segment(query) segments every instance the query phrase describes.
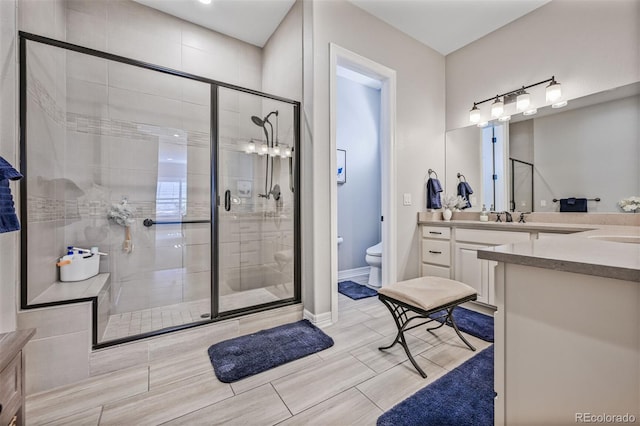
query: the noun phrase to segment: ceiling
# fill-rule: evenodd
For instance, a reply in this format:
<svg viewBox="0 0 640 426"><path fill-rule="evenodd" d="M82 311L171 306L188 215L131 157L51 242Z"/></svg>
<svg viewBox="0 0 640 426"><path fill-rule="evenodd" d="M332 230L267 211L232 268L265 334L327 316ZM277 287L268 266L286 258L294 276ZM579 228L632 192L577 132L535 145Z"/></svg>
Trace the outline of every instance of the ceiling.
<svg viewBox="0 0 640 426"><path fill-rule="evenodd" d="M353 4L444 55L452 52L515 20L550 1L551 0L348 0ZM137 2L252 44L262 48L296 0L213 0L211 4L205 5L196 0L133 0Z"/></svg>
<svg viewBox="0 0 640 426"><path fill-rule="evenodd" d="M151 7L171 15L230 36L262 48L276 29L296 0L212 0L211 4L203 4L197 0L133 0L139 3Z"/></svg>
<svg viewBox="0 0 640 426"><path fill-rule="evenodd" d="M442 54L446 55L478 39L526 14L550 1L551 0L349 0L354 4Z"/></svg>

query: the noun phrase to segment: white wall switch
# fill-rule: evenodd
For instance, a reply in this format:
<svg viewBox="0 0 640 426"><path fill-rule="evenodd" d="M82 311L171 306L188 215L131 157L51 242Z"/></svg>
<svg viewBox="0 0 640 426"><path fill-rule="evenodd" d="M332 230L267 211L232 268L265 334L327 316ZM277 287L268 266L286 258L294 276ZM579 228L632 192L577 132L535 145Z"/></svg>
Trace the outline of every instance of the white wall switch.
<svg viewBox="0 0 640 426"><path fill-rule="evenodd" d="M403 196L403 205L408 206L409 206L412 204L411 195L410 193L404 193Z"/></svg>
<svg viewBox="0 0 640 426"><path fill-rule="evenodd" d="M540 203L541 207L545 207L547 205L546 200L541 200Z"/></svg>

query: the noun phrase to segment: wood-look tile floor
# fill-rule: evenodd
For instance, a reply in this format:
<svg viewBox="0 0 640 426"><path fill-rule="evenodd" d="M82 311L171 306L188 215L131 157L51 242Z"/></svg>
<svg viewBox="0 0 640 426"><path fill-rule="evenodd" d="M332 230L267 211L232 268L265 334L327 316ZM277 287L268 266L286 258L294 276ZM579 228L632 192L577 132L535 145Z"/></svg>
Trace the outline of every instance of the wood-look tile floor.
<svg viewBox="0 0 640 426"><path fill-rule="evenodd" d="M374 425L379 415L465 361L474 355L459 339L449 327L439 329L433 334L418 328L412 331L407 340L418 363L429 375L423 380L412 366L399 345L383 352L376 348L389 343L395 335L395 327L388 311L375 296L355 301L339 294L339 322L323 330L334 339L334 346L326 350L231 384L220 383L215 377L205 350L188 351L175 357L150 361L148 365L134 367L93 377L83 382L27 397L27 424L84 425L218 425ZM468 340L480 351L491 344L467 335ZM351 280L366 283L366 276Z"/></svg>

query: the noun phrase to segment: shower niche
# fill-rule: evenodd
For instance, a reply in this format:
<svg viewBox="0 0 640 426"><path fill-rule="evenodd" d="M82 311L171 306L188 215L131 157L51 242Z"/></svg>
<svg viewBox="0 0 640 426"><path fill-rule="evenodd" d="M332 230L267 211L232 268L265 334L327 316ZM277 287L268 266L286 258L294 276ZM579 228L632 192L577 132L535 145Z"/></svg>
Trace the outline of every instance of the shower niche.
<svg viewBox="0 0 640 426"><path fill-rule="evenodd" d="M21 188L22 253L21 308L28 309L93 301L93 348L99 348L289 304L300 302L300 236L298 186L300 102L31 34L20 33L21 164L25 178ZM68 246L95 247L107 255L100 257L99 275L84 282L61 283L57 262ZM126 216L114 222L112 212L126 209Z"/></svg>

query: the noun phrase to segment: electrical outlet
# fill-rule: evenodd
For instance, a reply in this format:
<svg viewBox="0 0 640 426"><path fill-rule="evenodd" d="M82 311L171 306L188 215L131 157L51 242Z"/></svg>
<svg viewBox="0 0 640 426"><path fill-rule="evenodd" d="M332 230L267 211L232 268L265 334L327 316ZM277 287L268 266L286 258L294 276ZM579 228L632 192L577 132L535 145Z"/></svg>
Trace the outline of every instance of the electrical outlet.
<svg viewBox="0 0 640 426"><path fill-rule="evenodd" d="M541 207L546 207L547 203L546 200L541 200L540 203Z"/></svg>
<svg viewBox="0 0 640 426"><path fill-rule="evenodd" d="M409 206L412 204L411 195L410 193L404 193L403 196L403 205L408 206Z"/></svg>

